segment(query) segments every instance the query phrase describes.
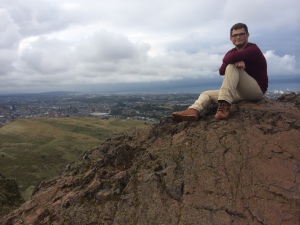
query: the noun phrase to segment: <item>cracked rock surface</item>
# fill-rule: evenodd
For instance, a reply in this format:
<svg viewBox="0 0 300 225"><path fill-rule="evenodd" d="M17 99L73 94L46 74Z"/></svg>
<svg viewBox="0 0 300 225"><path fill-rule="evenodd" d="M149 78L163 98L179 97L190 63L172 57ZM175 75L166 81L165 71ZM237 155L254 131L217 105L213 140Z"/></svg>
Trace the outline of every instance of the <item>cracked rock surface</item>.
<svg viewBox="0 0 300 225"><path fill-rule="evenodd" d="M134 225L200 225L296 225L300 224L300 95L291 93L276 100L264 99L258 102L243 102L232 106L232 113L230 119L225 121L215 121L211 113L193 123L186 122L176 123L170 118L165 118L158 124L152 125L142 130L132 130L104 141L100 146L85 153L81 159L67 166L61 175L55 179L40 184L30 200L25 203L19 208L2 219L1 225L18 224L68 224Z"/></svg>

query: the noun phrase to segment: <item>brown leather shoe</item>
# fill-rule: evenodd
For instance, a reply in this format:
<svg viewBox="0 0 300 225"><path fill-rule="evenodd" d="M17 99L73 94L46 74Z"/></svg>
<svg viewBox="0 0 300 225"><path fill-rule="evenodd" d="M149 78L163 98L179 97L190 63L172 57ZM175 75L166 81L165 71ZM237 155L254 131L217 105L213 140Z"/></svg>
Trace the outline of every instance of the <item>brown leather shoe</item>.
<svg viewBox="0 0 300 225"><path fill-rule="evenodd" d="M220 120L227 119L229 117L231 104L226 101L222 100L220 100L219 103L218 110L217 108L217 113L215 115L215 119Z"/></svg>
<svg viewBox="0 0 300 225"><path fill-rule="evenodd" d="M172 115L176 121L180 122L185 121L194 122L198 120L199 116L199 111L195 109L190 108L188 109L183 111L177 112L172 113Z"/></svg>

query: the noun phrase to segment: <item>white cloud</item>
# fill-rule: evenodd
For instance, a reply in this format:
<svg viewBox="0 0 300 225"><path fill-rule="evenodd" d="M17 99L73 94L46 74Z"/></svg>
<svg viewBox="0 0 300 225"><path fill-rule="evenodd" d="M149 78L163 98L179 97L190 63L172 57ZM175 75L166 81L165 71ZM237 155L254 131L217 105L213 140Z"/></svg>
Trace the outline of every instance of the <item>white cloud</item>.
<svg viewBox="0 0 300 225"><path fill-rule="evenodd" d="M1 35L0 42L0 48L9 49L13 49L17 46L19 41L21 38L20 33L19 35L19 30L18 26L14 23L9 14L4 10L0 8L0 19L1 17L0 24Z"/></svg>
<svg viewBox="0 0 300 225"><path fill-rule="evenodd" d="M5 76L3 75L9 76L9 73L13 71L14 69L14 63L17 59L18 56L17 51L18 44L21 39L18 26L14 23L10 16L5 10L0 8L0 31L1 29L0 38L0 76Z"/></svg>
<svg viewBox="0 0 300 225"><path fill-rule="evenodd" d="M286 74L289 75L296 75L300 73L300 68L298 67L297 69L297 64L295 56L287 55L285 55L281 57L275 54L275 52L271 50L269 50L264 54L268 64L268 73L272 76L281 76Z"/></svg>
<svg viewBox="0 0 300 225"><path fill-rule="evenodd" d="M21 53L21 60L27 64L28 68L31 68L35 72L41 74L54 74L67 71L67 70L72 69L72 65L76 63L73 52L68 46L67 44L59 40L53 39L48 39L45 37L41 37L31 43L31 45L24 49Z"/></svg>
<svg viewBox="0 0 300 225"><path fill-rule="evenodd" d="M122 82L148 82L200 78L217 77L219 68L224 54L233 47L229 39L229 29L235 22L245 22L249 27L251 35L249 41L254 41L265 52L270 76L289 75L299 75L299 64L300 48L298 44L300 29L295 25L300 19L297 10L300 6L300 2L296 0L287 0L283 2L268 0L264 1L254 0L246 4L236 0L217 1L191 0L184 1L174 0L161 1L157 0L150 1L130 0L123 2L116 0L107 1L99 0L80 0L76 1L64 0L3 0L0 4L0 90L32 89L39 91L49 87L63 88L67 85L94 84ZM292 33L292 37L287 36Z"/></svg>
<svg viewBox="0 0 300 225"><path fill-rule="evenodd" d="M104 31L100 31L95 33L89 37L80 44L77 48L78 54L83 61L94 61L98 62L105 61L116 61L130 59L137 57L137 50L133 43L128 40L125 36L120 34Z"/></svg>

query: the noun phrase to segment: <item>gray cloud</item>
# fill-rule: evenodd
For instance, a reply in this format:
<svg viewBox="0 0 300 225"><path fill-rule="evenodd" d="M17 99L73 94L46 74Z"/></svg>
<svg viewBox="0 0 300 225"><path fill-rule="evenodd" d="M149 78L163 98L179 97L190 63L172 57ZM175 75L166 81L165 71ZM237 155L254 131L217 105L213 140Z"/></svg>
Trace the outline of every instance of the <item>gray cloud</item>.
<svg viewBox="0 0 300 225"><path fill-rule="evenodd" d="M60 9L59 5L55 4L55 2L51 1L27 0L28 1L16 0L8 1L10 0L4 0L4 7L3 7L10 16L14 22L19 28L20 32L23 37L27 37L33 35L39 35L46 34L53 31L60 30L65 28L72 23L72 19L69 14L64 14L64 11Z"/></svg>
<svg viewBox="0 0 300 225"><path fill-rule="evenodd" d="M269 75L275 77L291 75L295 76L299 75L300 69L299 63L300 49L299 43L300 29L295 23L300 20L298 10L300 3L296 0L288 0L281 2L255 0L248 2L246 9L243 2L235 0L217 1L186 0L188 1L155 0L148 2L137 0L129 0L123 3L118 0L112 0L108 2L96 0L80 0L76 1L64 0L30 0L26 1L18 0L3 0L0 4L0 92L13 92L17 90L31 91L52 90L75 89L83 86L94 85L131 83L172 82L190 79L214 79L218 77L218 69L224 54L233 47L229 39L229 29L235 22L245 22L249 27L251 42L257 43L264 53L268 61Z"/></svg>
<svg viewBox="0 0 300 225"><path fill-rule="evenodd" d="M67 44L59 40L53 39L48 39L44 37L40 37L30 45L30 48L25 48L21 55L21 60L26 63L27 67L33 69L36 73L43 74L53 74L66 71L73 68L71 67L77 62L74 58L74 54Z"/></svg>
<svg viewBox="0 0 300 225"><path fill-rule="evenodd" d="M19 28L13 21L10 16L5 10L1 9L0 10L0 19L1 17L0 24L1 35L0 42L0 48L3 49L15 49L19 42L21 38L21 36L19 33Z"/></svg>
<svg viewBox="0 0 300 225"><path fill-rule="evenodd" d="M93 34L81 43L77 48L78 54L83 61L101 62L102 61L111 61L115 62L121 60L131 59L137 57L138 53L135 45L126 38L126 36L120 34L104 31L100 31Z"/></svg>

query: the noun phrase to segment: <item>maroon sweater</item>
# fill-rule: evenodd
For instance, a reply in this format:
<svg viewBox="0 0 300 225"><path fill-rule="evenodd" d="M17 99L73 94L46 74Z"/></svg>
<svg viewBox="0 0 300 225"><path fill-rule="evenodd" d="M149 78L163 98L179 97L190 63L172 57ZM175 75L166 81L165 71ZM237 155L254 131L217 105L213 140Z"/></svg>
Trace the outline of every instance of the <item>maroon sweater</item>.
<svg viewBox="0 0 300 225"><path fill-rule="evenodd" d="M227 52L223 59L223 62L219 70L220 75L225 75L225 71L228 64L233 64L240 61L244 61L244 62L246 66L245 71L256 80L264 94L267 91L268 85L267 64L264 56L261 51L256 44L250 43L248 43L244 49L239 51L235 48L234 48Z"/></svg>

